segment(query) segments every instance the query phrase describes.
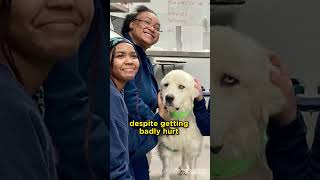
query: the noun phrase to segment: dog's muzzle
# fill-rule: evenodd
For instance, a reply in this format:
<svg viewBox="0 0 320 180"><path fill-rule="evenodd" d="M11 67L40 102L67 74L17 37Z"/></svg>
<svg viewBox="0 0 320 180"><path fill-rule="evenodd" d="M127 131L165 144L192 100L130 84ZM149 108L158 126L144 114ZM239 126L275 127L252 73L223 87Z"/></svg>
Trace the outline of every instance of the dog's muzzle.
<svg viewBox="0 0 320 180"><path fill-rule="evenodd" d="M224 145L214 145L210 147L210 149L213 154L217 154L222 150L223 146Z"/></svg>
<svg viewBox="0 0 320 180"><path fill-rule="evenodd" d="M166 103L172 105L174 100L174 96L172 95L166 95L165 98Z"/></svg>

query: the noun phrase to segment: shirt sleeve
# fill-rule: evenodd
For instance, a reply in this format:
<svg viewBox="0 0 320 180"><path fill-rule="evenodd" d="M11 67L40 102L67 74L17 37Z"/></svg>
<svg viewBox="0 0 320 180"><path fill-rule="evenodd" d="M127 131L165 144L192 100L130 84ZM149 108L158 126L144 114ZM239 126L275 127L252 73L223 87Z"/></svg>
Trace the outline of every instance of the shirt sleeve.
<svg viewBox="0 0 320 180"><path fill-rule="evenodd" d="M206 104L204 97L201 101L194 100L194 107L193 109L197 124L198 127L200 131L203 136L210 136L210 113L208 109L207 111Z"/></svg>
<svg viewBox="0 0 320 180"><path fill-rule="evenodd" d="M125 100L129 113L130 119L136 120L137 121L146 120L150 120L154 117L154 113L153 112L145 102L144 102L142 98L140 98L138 90L134 81L135 80L130 80L132 81L128 81L125 87Z"/></svg>
<svg viewBox="0 0 320 180"><path fill-rule="evenodd" d="M131 141L128 136L129 132L129 125L127 124L128 120L126 109L124 102L120 96L115 95L112 90L110 97L110 104L112 101L112 106L110 106L110 164L110 178L113 180L134 180L130 173L129 158L129 141Z"/></svg>
<svg viewBox="0 0 320 180"><path fill-rule="evenodd" d="M129 163L129 159L128 142L124 141L128 139L126 138L122 138L122 137L127 135L128 134L127 129L128 127L120 123L117 123L117 120L111 119L110 128L111 135L110 142L110 179L115 180L131 180L135 179L131 176L130 172Z"/></svg>
<svg viewBox="0 0 320 180"><path fill-rule="evenodd" d="M317 125L316 123L315 132L315 137L313 142L311 151L310 152L311 156L310 169L310 179L315 180L320 179L320 116L318 116Z"/></svg>
<svg viewBox="0 0 320 180"><path fill-rule="evenodd" d="M6 102L5 106L2 106L0 114L0 140L1 144L0 151L0 179L3 180L28 179L39 180L47 179L51 179L53 177L49 177L48 166L48 159L46 159L47 156L43 149L41 144L40 139L44 140L43 143L45 142L44 137L36 132L37 127L33 126L33 121L39 121L39 119L32 119L32 116L26 111L16 106L11 105L10 101L20 101L17 99L8 99L5 101L0 97L0 102Z"/></svg>
<svg viewBox="0 0 320 180"><path fill-rule="evenodd" d="M267 162L269 166L273 173L274 180L281 180L285 179L296 180L308 179L309 173L309 164L310 156L306 139L306 127L302 117L298 112L297 119L290 124L286 126L279 126L274 119L270 119L267 130L267 134L269 138L266 147L266 152Z"/></svg>
<svg viewBox="0 0 320 180"><path fill-rule="evenodd" d="M158 141L158 136L156 135L140 135L139 133L139 129L135 128L129 127L129 139L130 159L131 163L135 158L143 156L157 145ZM159 114L155 114L152 120L157 122L160 124L161 121L164 121ZM159 129L160 125L156 128ZM145 128L148 129L153 128L151 127L149 128Z"/></svg>

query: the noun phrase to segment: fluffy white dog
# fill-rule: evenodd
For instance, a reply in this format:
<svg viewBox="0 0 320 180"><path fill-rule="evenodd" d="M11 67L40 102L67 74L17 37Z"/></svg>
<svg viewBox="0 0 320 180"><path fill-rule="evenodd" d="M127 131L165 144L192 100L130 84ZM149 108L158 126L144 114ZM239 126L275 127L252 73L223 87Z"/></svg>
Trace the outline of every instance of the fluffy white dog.
<svg viewBox="0 0 320 180"><path fill-rule="evenodd" d="M266 126L269 116L280 111L284 103L284 99L279 89L273 85L270 79L271 68L276 68L270 63L266 48L265 49L252 39L230 28L219 26L213 26L211 33L211 46L212 51L211 68L211 84L213 96L211 108L211 146L213 153L213 166L215 179L250 180L258 180L271 179L271 173L266 164L264 151L266 139L265 134Z"/></svg>
<svg viewBox="0 0 320 180"><path fill-rule="evenodd" d="M171 127L166 129L166 132L178 130L178 135L163 135L159 137L159 145L158 143L160 157L163 163L162 180L170 180L169 173L170 168L169 166L171 158L178 155L182 155L182 165L179 167L181 175L188 175L191 169L195 168L197 159L200 154L203 138L196 124L195 117L193 113L193 103L194 99L199 93L195 87L195 83L191 75L181 70L171 70L161 81L161 88L163 103L169 112L169 116L166 120L166 123L175 122L177 126L177 120L181 122L178 126L182 126L182 122L184 122L184 127Z"/></svg>

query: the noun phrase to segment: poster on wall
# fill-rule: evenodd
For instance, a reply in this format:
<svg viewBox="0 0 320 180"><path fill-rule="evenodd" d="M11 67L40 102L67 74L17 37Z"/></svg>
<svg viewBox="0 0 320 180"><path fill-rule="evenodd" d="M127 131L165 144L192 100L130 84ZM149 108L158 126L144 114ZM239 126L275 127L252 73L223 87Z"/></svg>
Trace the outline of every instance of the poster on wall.
<svg viewBox="0 0 320 180"><path fill-rule="evenodd" d="M177 25L178 26L202 26L205 18L210 22L208 12L210 12L210 0L168 0L168 21Z"/></svg>

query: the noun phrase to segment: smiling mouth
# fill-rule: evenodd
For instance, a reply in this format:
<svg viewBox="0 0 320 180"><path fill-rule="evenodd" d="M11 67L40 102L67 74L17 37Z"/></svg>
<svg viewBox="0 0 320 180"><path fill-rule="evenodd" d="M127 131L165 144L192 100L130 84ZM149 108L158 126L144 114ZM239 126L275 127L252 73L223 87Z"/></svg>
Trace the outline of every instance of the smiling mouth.
<svg viewBox="0 0 320 180"><path fill-rule="evenodd" d="M174 110L178 110L181 108L177 107L176 107L172 104L174 103L167 103L166 101L165 105L165 109L172 108L176 109Z"/></svg>
<svg viewBox="0 0 320 180"><path fill-rule="evenodd" d="M59 31L66 32L71 31L75 31L81 24L81 23L80 19L67 17L61 17L57 18L54 18L46 20L37 24L36 27L47 31L54 31L52 32Z"/></svg>
<svg viewBox="0 0 320 180"><path fill-rule="evenodd" d="M125 68L122 70L127 71L135 71L135 69L133 68Z"/></svg>
<svg viewBox="0 0 320 180"><path fill-rule="evenodd" d="M154 39L154 36L152 34L145 32L144 31L145 34L153 39Z"/></svg>

